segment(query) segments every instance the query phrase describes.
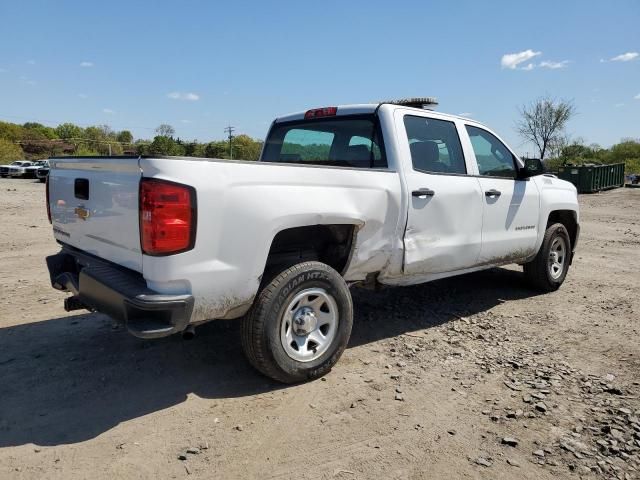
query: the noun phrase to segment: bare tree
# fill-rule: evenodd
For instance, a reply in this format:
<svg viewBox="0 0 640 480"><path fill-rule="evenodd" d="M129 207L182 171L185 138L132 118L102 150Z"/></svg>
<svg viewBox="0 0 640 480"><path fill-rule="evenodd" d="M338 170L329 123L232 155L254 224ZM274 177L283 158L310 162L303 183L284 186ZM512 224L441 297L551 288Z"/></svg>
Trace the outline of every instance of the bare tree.
<svg viewBox="0 0 640 480"><path fill-rule="evenodd" d="M555 136L549 141L547 149L549 153L549 158L556 158L560 157L564 149L571 144L571 138L569 134L564 133L560 133Z"/></svg>
<svg viewBox="0 0 640 480"><path fill-rule="evenodd" d="M160 126L156 128L155 132L160 136L162 136L171 138L175 134L175 130L171 125L167 124L161 124Z"/></svg>
<svg viewBox="0 0 640 480"><path fill-rule="evenodd" d="M546 96L538 99L528 106L523 106L520 111L521 119L516 126L518 132L522 137L531 142L537 147L540 160L543 160L547 151L561 136L565 128L567 123L575 113L575 107L572 101L566 100L556 100L550 97Z"/></svg>

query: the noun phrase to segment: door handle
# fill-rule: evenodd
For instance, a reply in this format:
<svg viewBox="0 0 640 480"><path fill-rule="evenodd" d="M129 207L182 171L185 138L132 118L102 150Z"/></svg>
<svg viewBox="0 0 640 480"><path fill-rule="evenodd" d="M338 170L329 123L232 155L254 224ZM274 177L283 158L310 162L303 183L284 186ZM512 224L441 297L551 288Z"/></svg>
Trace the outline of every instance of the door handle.
<svg viewBox="0 0 640 480"><path fill-rule="evenodd" d="M415 197L422 198L427 197L431 197L435 195L434 191L428 188L420 188L420 189L412 191L412 196Z"/></svg>
<svg viewBox="0 0 640 480"><path fill-rule="evenodd" d="M495 189L490 189L492 190L485 191L485 196L490 197L499 197L501 194L501 192Z"/></svg>

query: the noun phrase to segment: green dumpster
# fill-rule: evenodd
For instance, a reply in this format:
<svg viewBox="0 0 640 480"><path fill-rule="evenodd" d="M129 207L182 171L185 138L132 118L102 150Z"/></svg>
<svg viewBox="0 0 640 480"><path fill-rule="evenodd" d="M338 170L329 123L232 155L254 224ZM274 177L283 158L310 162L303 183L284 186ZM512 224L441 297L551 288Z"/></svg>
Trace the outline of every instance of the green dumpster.
<svg viewBox="0 0 640 480"><path fill-rule="evenodd" d="M624 177L625 163L619 163L617 164L605 164L565 165L558 168L558 177L575 185L579 193L591 193L624 186Z"/></svg>

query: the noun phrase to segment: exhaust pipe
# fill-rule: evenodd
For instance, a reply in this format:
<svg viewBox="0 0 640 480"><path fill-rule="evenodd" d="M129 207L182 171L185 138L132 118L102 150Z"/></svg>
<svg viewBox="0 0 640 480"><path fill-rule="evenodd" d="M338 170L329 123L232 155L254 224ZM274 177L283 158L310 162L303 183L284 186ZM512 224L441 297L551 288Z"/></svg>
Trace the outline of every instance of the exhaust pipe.
<svg viewBox="0 0 640 480"><path fill-rule="evenodd" d="M182 338L185 340L192 340L195 336L195 328L193 325L189 325L182 333Z"/></svg>

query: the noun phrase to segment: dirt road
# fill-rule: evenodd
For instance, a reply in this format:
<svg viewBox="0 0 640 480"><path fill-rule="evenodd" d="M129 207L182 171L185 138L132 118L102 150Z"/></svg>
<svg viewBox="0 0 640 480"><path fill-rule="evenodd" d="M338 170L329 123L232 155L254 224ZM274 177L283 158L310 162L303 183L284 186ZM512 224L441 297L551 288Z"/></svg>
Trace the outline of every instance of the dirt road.
<svg viewBox="0 0 640 480"><path fill-rule="evenodd" d="M57 251L44 210L44 185L29 181L0 179L0 478L48 479L179 478L413 479L418 478L640 478L640 419L640 190L623 189L581 197L582 231L576 260L562 289L554 294L538 295L525 287L518 267L494 270L424 285L380 292L354 291L355 317L352 342L339 363L325 379L288 388L268 380L253 371L242 356L237 322L215 322L200 328L194 341L186 342L178 337L146 342L135 339L98 314L67 314L62 307L63 294L50 289L43 257Z"/></svg>

